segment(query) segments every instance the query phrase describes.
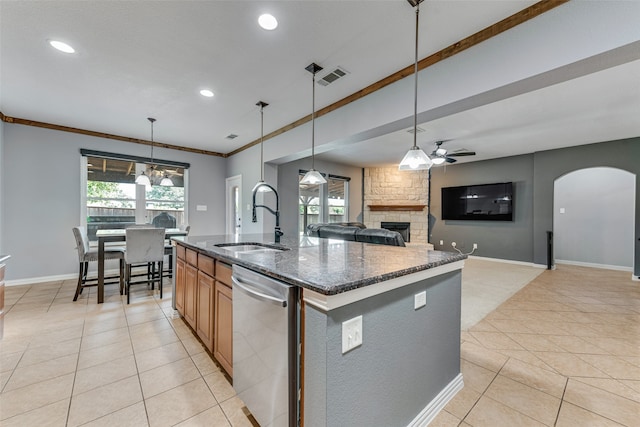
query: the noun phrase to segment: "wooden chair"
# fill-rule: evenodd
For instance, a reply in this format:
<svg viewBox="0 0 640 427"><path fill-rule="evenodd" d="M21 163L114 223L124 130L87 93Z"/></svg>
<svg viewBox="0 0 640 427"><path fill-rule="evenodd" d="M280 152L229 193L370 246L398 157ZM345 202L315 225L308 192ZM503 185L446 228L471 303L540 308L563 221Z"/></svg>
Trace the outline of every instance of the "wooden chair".
<svg viewBox="0 0 640 427"><path fill-rule="evenodd" d="M76 242L76 246L78 254L79 264L79 273L77 286L73 301L77 301L78 297L82 292L85 287L97 286L97 277L91 278L87 277L89 262L98 262L98 248L90 249L86 228L82 226L72 228ZM106 247L104 256L105 260L118 259L120 266L120 272L119 276L113 276L105 277L105 284L119 283L120 287L120 294L122 294L124 287L124 251L122 247ZM117 282L112 279L118 279Z"/></svg>
<svg viewBox="0 0 640 427"><path fill-rule="evenodd" d="M127 304L130 304L130 291L131 285L142 284L151 284L153 290L157 281L159 284L160 298L162 298L162 273L164 254L164 246L165 230L162 228L126 228L126 249L124 258L126 266L125 280L126 284ZM132 275L132 265L146 265L151 267L144 280L133 281L133 277L141 277Z"/></svg>

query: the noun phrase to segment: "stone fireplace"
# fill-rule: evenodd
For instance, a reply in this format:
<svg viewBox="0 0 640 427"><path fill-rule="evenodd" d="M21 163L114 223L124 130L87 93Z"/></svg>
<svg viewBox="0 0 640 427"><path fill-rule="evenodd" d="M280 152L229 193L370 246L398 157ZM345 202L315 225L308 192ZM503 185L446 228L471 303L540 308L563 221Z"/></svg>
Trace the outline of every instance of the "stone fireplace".
<svg viewBox="0 0 640 427"><path fill-rule="evenodd" d="M410 237L411 243L427 243L428 219L427 205L428 193L428 171L399 171L396 166L387 168L364 168L364 204L363 223L370 228L384 228L381 223L409 223Z"/></svg>
<svg viewBox="0 0 640 427"><path fill-rule="evenodd" d="M393 231L399 232L402 236L405 242L410 242L410 222L389 222L381 221L381 228Z"/></svg>

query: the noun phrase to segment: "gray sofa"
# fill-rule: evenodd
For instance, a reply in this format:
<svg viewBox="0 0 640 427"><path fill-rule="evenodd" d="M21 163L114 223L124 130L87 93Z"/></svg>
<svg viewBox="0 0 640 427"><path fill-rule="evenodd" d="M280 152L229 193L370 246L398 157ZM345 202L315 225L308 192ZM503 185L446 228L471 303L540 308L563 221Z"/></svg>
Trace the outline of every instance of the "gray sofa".
<svg viewBox="0 0 640 427"><path fill-rule="evenodd" d="M327 238L368 243L405 247L405 243L400 233L386 229L370 228L366 228L362 223L331 223L329 224L311 224L307 226L306 234L314 237Z"/></svg>

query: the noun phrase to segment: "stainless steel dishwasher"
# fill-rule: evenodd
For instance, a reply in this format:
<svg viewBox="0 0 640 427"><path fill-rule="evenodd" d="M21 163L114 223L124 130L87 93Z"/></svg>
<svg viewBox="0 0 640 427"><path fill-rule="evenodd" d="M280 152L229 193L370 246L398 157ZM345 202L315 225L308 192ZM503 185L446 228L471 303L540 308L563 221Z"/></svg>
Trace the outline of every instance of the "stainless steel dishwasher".
<svg viewBox="0 0 640 427"><path fill-rule="evenodd" d="M298 288L233 264L232 276L233 286L233 386L239 397L262 427L296 427L299 423L299 315Z"/></svg>

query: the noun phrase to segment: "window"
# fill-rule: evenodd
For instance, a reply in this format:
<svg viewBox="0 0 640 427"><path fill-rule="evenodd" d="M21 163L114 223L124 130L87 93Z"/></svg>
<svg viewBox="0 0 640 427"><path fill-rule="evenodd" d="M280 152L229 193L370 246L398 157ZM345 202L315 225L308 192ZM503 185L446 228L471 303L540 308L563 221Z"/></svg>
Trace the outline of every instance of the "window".
<svg viewBox="0 0 640 427"><path fill-rule="evenodd" d="M90 241L96 241L96 231L100 229L123 228L132 224L148 223L161 227L172 228L187 224L186 212L185 181L187 170L183 165L165 165L154 162L153 167L142 158L127 158L119 155L81 150L83 162L83 170L86 172L82 208ZM144 169L154 185L148 188L135 184L135 177ZM172 179L174 186L169 187L157 185L165 173Z"/></svg>
<svg viewBox="0 0 640 427"><path fill-rule="evenodd" d="M317 185L311 185L299 184L299 232L303 233L307 225L315 223L329 223L344 222L348 221L348 185L350 178L331 175L327 175L327 184ZM299 181L302 179L306 171L301 170L299 173Z"/></svg>

